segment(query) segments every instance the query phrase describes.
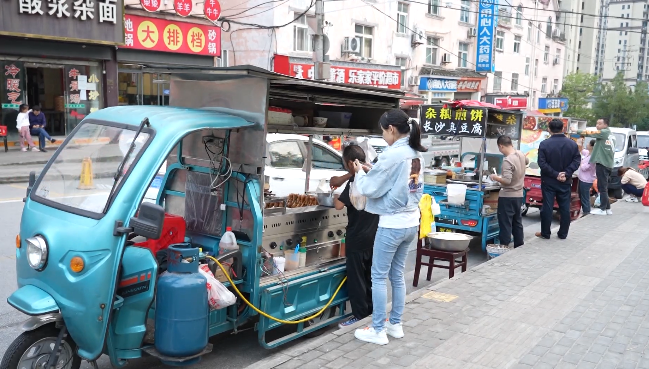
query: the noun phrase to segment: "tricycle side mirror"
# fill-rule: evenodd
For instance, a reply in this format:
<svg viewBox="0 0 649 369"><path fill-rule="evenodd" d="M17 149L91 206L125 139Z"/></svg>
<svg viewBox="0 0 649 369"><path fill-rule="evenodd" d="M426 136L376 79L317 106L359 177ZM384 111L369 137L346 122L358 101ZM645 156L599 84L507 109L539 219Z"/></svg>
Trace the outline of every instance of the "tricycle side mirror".
<svg viewBox="0 0 649 369"><path fill-rule="evenodd" d="M132 217L129 224L135 234L150 239L159 239L161 235L165 216L165 210L159 205L147 202L141 204L137 217Z"/></svg>
<svg viewBox="0 0 649 369"><path fill-rule="evenodd" d="M36 175L35 171L32 171L29 173L28 186L26 190L26 196L24 199L23 197L23 202L26 202L27 196L28 198L36 180Z"/></svg>

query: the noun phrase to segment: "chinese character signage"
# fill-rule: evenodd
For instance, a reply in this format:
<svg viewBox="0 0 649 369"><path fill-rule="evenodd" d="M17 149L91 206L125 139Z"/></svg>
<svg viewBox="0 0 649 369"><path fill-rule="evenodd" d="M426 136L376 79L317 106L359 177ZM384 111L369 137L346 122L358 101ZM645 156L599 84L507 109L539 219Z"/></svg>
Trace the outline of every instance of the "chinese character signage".
<svg viewBox="0 0 649 369"><path fill-rule="evenodd" d="M186 17L190 15L193 9L193 1L191 0L174 0L174 8L177 14L183 17Z"/></svg>
<svg viewBox="0 0 649 369"><path fill-rule="evenodd" d="M522 120L522 114L514 114L498 113L492 112L494 113L489 113L487 129L487 138L497 138L504 135L508 135L511 139L516 140L520 139L521 126Z"/></svg>
<svg viewBox="0 0 649 369"><path fill-rule="evenodd" d="M0 63L0 89L1 96L0 98L1 108L19 109L20 104L25 103L25 69L22 62L4 61Z"/></svg>
<svg viewBox="0 0 649 369"><path fill-rule="evenodd" d="M457 91L458 87L458 81L454 79L435 78L425 77L421 77L420 80L419 91Z"/></svg>
<svg viewBox="0 0 649 369"><path fill-rule="evenodd" d="M204 5L204 14L209 20L213 21L217 21L221 14L221 6L218 0L205 0Z"/></svg>
<svg viewBox="0 0 649 369"><path fill-rule="evenodd" d="M102 44L122 44L124 41L122 25L123 15L123 0L13 0L3 2L0 20L0 34L5 35L36 38L42 38Z"/></svg>
<svg viewBox="0 0 649 369"><path fill-rule="evenodd" d="M420 122L422 133L426 134L450 136L477 137L483 137L485 133L487 117L487 110L483 108L473 108L453 109L450 107L422 105Z"/></svg>
<svg viewBox="0 0 649 369"><path fill-rule="evenodd" d="M568 109L568 98L539 98L538 105L538 110L544 113L553 113L566 112Z"/></svg>
<svg viewBox="0 0 649 369"><path fill-rule="evenodd" d="M161 3L162 0L140 0L140 4L144 10L148 11L149 12L154 12L158 10L159 10Z"/></svg>
<svg viewBox="0 0 649 369"><path fill-rule="evenodd" d="M503 97L499 98L493 98L493 104L498 106L504 109L519 109L521 110L527 108L527 97Z"/></svg>
<svg viewBox="0 0 649 369"><path fill-rule="evenodd" d="M401 71L382 70L341 66L336 66L332 65L330 69L330 82L363 85L396 89L401 89L400 81ZM314 64L301 64L290 63L289 75L301 79L314 79Z"/></svg>
<svg viewBox="0 0 649 369"><path fill-rule="evenodd" d="M479 5L477 35L476 72L489 72L493 73L495 71L494 58L494 35L496 23L495 16L497 14L498 10L497 0L480 0Z"/></svg>
<svg viewBox="0 0 649 369"><path fill-rule="evenodd" d="M124 48L203 55L220 57L221 51L221 28L214 26L208 26L155 18L143 17L127 14L124 22L125 34L125 43Z"/></svg>

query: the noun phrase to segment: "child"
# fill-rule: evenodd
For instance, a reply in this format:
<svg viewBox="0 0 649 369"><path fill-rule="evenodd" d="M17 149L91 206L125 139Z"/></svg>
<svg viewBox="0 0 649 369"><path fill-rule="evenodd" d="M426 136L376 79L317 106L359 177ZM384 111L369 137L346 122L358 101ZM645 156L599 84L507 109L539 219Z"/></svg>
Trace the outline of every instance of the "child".
<svg viewBox="0 0 649 369"><path fill-rule="evenodd" d="M28 110L28 104L22 104L19 108L19 113L16 120L17 124L17 128L20 134L20 138L21 150L24 152L28 151L30 145L33 151L39 151L32 139L30 132L30 128L29 113L33 110ZM27 147L25 147L25 141L27 141Z"/></svg>
<svg viewBox="0 0 649 369"><path fill-rule="evenodd" d="M578 176L579 180L579 192L582 208L583 216L589 215L591 210L590 197L590 190L593 186L593 183L596 177L596 168L594 164L590 163L592 150L593 150L596 140L592 140L584 148L581 153L582 154L581 163Z"/></svg>
<svg viewBox="0 0 649 369"><path fill-rule="evenodd" d="M632 168L622 167L618 170L618 174L621 178L622 189L630 196L624 201L637 203L640 201L637 199L642 197L644 189L647 184L647 180L639 173Z"/></svg>
<svg viewBox="0 0 649 369"><path fill-rule="evenodd" d="M354 180L353 169L355 160L365 163L366 157L361 147L352 143L343 150L343 161L346 169L349 173L343 176L331 178L330 182L331 186L339 186L348 180L346 187L339 197L334 202L336 209L341 210L347 207L348 221L345 243L346 248L347 286L353 316L346 321L339 324L340 328L347 327L372 314L373 308L372 302L371 273L374 239L378 228L379 216L362 210L358 210L353 206L350 196L350 185Z"/></svg>

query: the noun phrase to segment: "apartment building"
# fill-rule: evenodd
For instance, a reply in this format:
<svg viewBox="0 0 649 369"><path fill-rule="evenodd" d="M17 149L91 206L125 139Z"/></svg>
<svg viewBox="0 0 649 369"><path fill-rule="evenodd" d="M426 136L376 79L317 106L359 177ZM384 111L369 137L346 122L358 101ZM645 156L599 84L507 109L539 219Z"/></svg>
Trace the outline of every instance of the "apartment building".
<svg viewBox="0 0 649 369"><path fill-rule="evenodd" d="M608 83L619 73L623 74L625 82L630 86L634 86L637 80L649 80L649 65L647 49L647 16L649 11L647 1L627 0L628 1L609 0L606 15L607 29L605 37L605 45L603 67L601 71L601 80Z"/></svg>
<svg viewBox="0 0 649 369"><path fill-rule="evenodd" d="M489 75L487 101L495 101L499 98L509 97L518 101L527 101L527 108L538 108L538 98L552 97L556 95L562 87L565 53L565 38L559 23L560 14L557 0L501 0L495 40L495 73Z"/></svg>
<svg viewBox="0 0 649 369"><path fill-rule="evenodd" d="M593 74L600 74L604 61L605 40L606 30L605 26L606 0L561 0L560 4L562 29L566 37L566 54L564 66L564 74L579 72Z"/></svg>

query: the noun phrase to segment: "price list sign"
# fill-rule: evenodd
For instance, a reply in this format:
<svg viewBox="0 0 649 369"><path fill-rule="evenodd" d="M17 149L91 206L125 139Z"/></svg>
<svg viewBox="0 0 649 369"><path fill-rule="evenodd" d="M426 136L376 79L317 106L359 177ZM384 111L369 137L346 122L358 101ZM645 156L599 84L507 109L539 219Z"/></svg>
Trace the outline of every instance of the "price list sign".
<svg viewBox="0 0 649 369"><path fill-rule="evenodd" d="M522 114L493 113L489 113L487 131L487 138L497 138L504 135L509 136L512 140L516 140L520 139L522 119Z"/></svg>
<svg viewBox="0 0 649 369"><path fill-rule="evenodd" d="M483 137L485 133L487 118L487 110L483 108L473 108L469 107L460 109L454 109L450 107L423 105L421 112L420 125L423 134L427 134L449 136L476 137Z"/></svg>

